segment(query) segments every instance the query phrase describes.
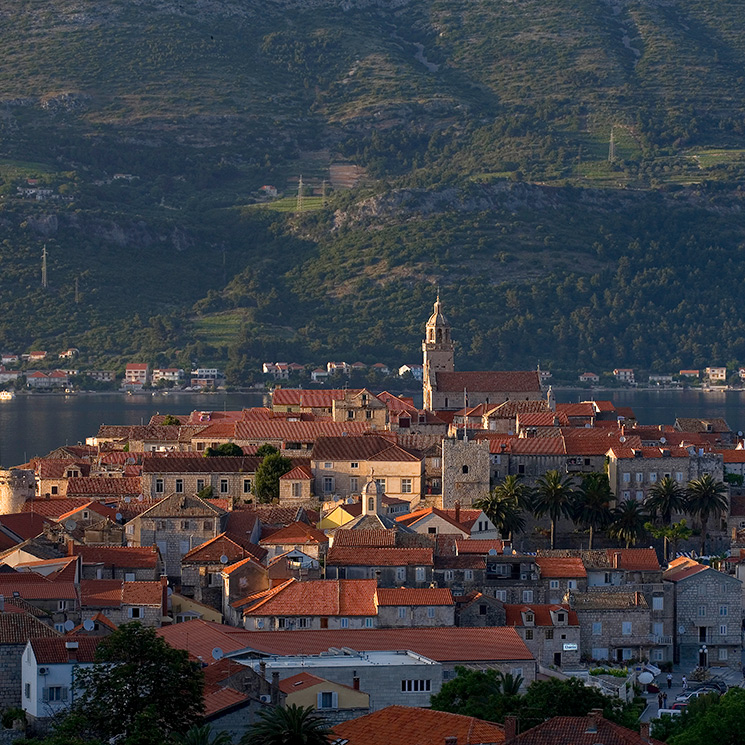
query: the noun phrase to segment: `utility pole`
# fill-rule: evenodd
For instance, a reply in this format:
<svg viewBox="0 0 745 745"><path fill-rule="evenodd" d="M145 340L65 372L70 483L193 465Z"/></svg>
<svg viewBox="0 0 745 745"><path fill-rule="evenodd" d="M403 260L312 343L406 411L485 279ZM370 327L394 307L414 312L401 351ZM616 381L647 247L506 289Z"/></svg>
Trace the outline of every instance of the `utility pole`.
<svg viewBox="0 0 745 745"><path fill-rule="evenodd" d="M48 287L47 274L47 255L46 244L44 244L42 255L42 287L46 289Z"/></svg>
<svg viewBox="0 0 745 745"><path fill-rule="evenodd" d="M300 175L298 185L297 197L296 212L301 214L303 206L303 180L302 175Z"/></svg>
<svg viewBox="0 0 745 745"><path fill-rule="evenodd" d="M613 164L615 157L615 148L614 129L613 124L611 128L609 147L608 161Z"/></svg>

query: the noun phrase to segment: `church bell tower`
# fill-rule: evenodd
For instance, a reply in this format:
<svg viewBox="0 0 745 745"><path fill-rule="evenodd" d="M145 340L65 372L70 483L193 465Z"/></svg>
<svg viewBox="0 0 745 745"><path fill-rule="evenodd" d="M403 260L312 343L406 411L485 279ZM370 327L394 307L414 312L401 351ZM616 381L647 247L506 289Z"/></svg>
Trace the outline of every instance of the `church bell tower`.
<svg viewBox="0 0 745 745"><path fill-rule="evenodd" d="M438 293L433 312L426 324L425 339L422 344L423 354L423 405L426 410L433 410L433 392L437 390L436 373L441 372L454 372L454 348L451 336L451 327L447 320L442 313L440 299Z"/></svg>

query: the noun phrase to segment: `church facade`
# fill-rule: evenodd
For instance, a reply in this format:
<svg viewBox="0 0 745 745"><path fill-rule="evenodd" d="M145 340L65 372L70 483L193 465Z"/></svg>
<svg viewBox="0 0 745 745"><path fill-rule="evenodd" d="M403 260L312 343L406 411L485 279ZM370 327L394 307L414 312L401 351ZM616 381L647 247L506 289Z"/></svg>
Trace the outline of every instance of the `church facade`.
<svg viewBox="0 0 745 745"><path fill-rule="evenodd" d="M541 400L544 396L541 387L540 374L536 371L495 371L455 372L454 349L450 325L444 315L438 294L433 313L426 324L425 337L422 345L423 355L423 407L428 410L457 410L482 404L496 406L510 400Z"/></svg>

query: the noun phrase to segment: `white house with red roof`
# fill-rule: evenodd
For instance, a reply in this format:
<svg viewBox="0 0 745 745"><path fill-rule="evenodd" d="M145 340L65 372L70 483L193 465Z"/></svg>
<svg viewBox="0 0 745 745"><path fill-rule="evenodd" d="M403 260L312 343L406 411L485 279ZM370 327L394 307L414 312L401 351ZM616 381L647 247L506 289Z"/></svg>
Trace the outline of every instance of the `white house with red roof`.
<svg viewBox="0 0 745 745"><path fill-rule="evenodd" d="M148 363L128 363L125 368L125 373L124 384L136 384L147 385L150 381L150 371Z"/></svg>

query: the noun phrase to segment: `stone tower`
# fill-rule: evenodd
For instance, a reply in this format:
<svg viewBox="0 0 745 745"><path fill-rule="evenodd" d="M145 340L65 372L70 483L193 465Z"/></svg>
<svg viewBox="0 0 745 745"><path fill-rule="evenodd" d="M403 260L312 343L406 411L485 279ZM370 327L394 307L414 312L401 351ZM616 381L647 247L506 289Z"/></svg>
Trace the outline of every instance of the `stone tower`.
<svg viewBox="0 0 745 745"><path fill-rule="evenodd" d="M9 470L0 470L0 514L13 514L21 511L26 500L35 498L35 475L33 470L11 469Z"/></svg>
<svg viewBox="0 0 745 745"><path fill-rule="evenodd" d="M422 344L423 354L423 408L432 410L433 391L437 388L436 373L441 372L454 372L454 348L451 336L451 327L441 310L439 292L434 307L434 311L427 322L426 326L425 339Z"/></svg>

